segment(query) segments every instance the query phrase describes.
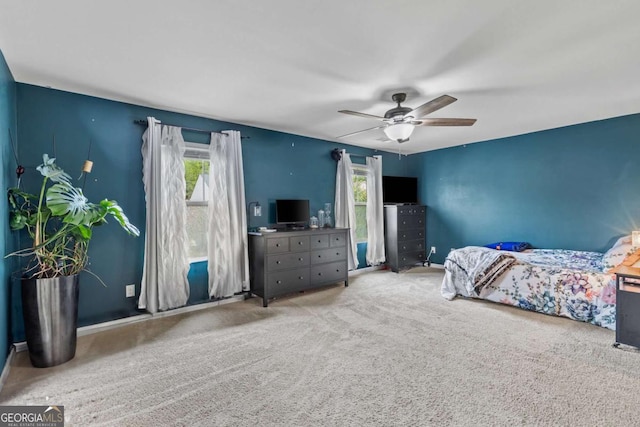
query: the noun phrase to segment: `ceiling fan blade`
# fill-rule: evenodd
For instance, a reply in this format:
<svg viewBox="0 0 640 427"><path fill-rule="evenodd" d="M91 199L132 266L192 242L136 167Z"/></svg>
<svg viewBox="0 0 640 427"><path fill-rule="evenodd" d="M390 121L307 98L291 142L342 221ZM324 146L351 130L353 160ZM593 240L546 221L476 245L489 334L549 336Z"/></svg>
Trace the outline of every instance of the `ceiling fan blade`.
<svg viewBox="0 0 640 427"><path fill-rule="evenodd" d="M338 112L340 113L352 115L366 118L370 118L378 120L385 120L385 118L383 117L373 115L349 110L339 110Z"/></svg>
<svg viewBox="0 0 640 427"><path fill-rule="evenodd" d="M363 130L354 132L339 136L336 138L342 138L349 137L355 135L373 130L379 129L387 127L387 125L382 125L380 126L379 126Z"/></svg>
<svg viewBox="0 0 640 427"><path fill-rule="evenodd" d="M416 119L419 119L424 116L447 106L456 101L457 99L448 95L442 95L414 109L410 112L405 115L408 116L412 116Z"/></svg>
<svg viewBox="0 0 640 427"><path fill-rule="evenodd" d="M417 121L412 121L411 123L418 126L471 126L475 123L477 119L455 118L424 118Z"/></svg>

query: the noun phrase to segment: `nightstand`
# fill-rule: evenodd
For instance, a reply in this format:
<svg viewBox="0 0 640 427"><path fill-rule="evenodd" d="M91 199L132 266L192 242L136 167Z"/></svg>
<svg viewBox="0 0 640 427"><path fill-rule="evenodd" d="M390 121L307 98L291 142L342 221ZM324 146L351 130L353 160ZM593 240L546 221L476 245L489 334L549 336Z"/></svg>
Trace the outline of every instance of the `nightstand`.
<svg viewBox="0 0 640 427"><path fill-rule="evenodd" d="M625 344L640 348L640 268L625 266L620 266L615 270L616 278L616 342L614 346L621 344Z"/></svg>

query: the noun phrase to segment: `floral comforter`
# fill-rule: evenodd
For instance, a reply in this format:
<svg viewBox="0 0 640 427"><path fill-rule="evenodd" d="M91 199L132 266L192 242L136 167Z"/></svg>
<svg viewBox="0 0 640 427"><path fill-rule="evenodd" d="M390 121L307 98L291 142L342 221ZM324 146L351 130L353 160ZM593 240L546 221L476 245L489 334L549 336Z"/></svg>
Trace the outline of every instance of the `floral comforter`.
<svg viewBox="0 0 640 427"><path fill-rule="evenodd" d="M470 296L510 305L547 314L571 318L615 330L615 302L616 296L615 275L603 272L602 253L565 250L536 249L526 252L518 253L514 252L508 253L517 260L499 277ZM453 294L468 296L468 292L464 290L466 277L445 260L445 275L442 286L442 295L449 298ZM457 263L461 263L458 256Z"/></svg>

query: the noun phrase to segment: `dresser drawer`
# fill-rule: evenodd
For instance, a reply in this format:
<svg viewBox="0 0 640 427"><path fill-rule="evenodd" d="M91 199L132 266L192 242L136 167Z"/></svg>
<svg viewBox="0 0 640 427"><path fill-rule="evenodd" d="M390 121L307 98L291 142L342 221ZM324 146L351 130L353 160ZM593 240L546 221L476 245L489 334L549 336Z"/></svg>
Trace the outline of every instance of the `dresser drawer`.
<svg viewBox="0 0 640 427"><path fill-rule="evenodd" d="M398 243L398 252L400 253L407 252L411 252L424 251L425 246L424 241L420 240L413 240L411 241L404 241Z"/></svg>
<svg viewBox="0 0 640 427"><path fill-rule="evenodd" d="M310 236L298 236L289 238L289 248L291 252L298 251L308 251L310 247Z"/></svg>
<svg viewBox="0 0 640 427"><path fill-rule="evenodd" d="M398 230L405 230L415 228L424 228L425 220L424 216L412 215L404 215L398 217Z"/></svg>
<svg viewBox="0 0 640 427"><path fill-rule="evenodd" d="M328 283L346 280L347 274L347 262L341 261L311 267L311 283L313 284Z"/></svg>
<svg viewBox="0 0 640 427"><path fill-rule="evenodd" d="M424 262L424 251L419 251L415 252L398 253L398 262L399 266L404 266L413 265L420 262Z"/></svg>
<svg viewBox="0 0 640 427"><path fill-rule="evenodd" d="M279 253L289 252L289 237L280 237L278 238L268 238L266 241L266 251L268 254Z"/></svg>
<svg viewBox="0 0 640 427"><path fill-rule="evenodd" d="M424 216L426 209L424 206L400 206L397 210L397 214L398 216L407 215L420 215Z"/></svg>
<svg viewBox="0 0 640 427"><path fill-rule="evenodd" d="M322 250L318 250L311 252L311 265L323 263L332 262L345 259L346 250L345 247L338 247L336 248L331 248Z"/></svg>
<svg viewBox="0 0 640 427"><path fill-rule="evenodd" d="M298 291L303 289L310 284L309 268L301 268L301 269L281 271L267 274L267 287L269 295L271 296Z"/></svg>
<svg viewBox="0 0 640 427"><path fill-rule="evenodd" d="M286 269L297 268L309 265L309 253L286 253L288 254L275 255L271 255L267 257L267 271L272 271Z"/></svg>
<svg viewBox="0 0 640 427"><path fill-rule="evenodd" d="M322 235L312 236L310 239L310 247L312 250L315 249L321 249L328 248L329 246L329 236L328 234L324 234Z"/></svg>
<svg viewBox="0 0 640 427"><path fill-rule="evenodd" d="M398 234L398 243L410 240L415 240L420 239L424 241L425 233L423 227L418 229L414 229L399 231Z"/></svg>
<svg viewBox="0 0 640 427"><path fill-rule="evenodd" d="M347 234L345 233L334 233L330 234L330 246L333 247L341 247L346 246Z"/></svg>

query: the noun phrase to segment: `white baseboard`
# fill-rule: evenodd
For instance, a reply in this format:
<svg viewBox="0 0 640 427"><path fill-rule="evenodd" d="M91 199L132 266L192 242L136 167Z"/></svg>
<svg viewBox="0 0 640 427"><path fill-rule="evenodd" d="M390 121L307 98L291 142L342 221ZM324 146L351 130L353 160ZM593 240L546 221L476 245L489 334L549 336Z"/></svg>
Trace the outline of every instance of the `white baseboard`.
<svg viewBox="0 0 640 427"><path fill-rule="evenodd" d="M15 346L11 346L10 351L5 362L5 363L4 367L0 376L0 391L2 390L8 377L11 368L12 362L15 356L16 350Z"/></svg>
<svg viewBox="0 0 640 427"><path fill-rule="evenodd" d="M350 270L348 273L348 277L355 276L365 273L382 269L386 268L384 264L381 264L383 265L364 267L366 268L361 268L354 270Z"/></svg>
<svg viewBox="0 0 640 427"><path fill-rule="evenodd" d="M245 300L245 295L235 295L235 296L217 301L207 302L156 313L154 314L148 313L100 323L81 327L77 331L77 336L83 336L88 335L116 328L123 326L153 319L172 316L184 313L201 310L222 305ZM13 347L16 352L27 351L27 345L25 341L14 343Z"/></svg>
<svg viewBox="0 0 640 427"><path fill-rule="evenodd" d="M349 271L349 277L354 276L360 275L361 274L383 269L387 268L385 264L381 264L383 265L373 266L367 267ZM432 268L439 269L444 269L444 265L442 264L431 263L430 267ZM416 264L416 267L420 266L422 264Z"/></svg>
<svg viewBox="0 0 640 427"><path fill-rule="evenodd" d="M182 307L175 309L167 311L161 312L156 313L152 315L148 314L153 318L157 318L166 317L189 312L202 310L213 307L227 304L242 301L246 299L244 294L240 295L235 295L231 297L225 299Z"/></svg>

